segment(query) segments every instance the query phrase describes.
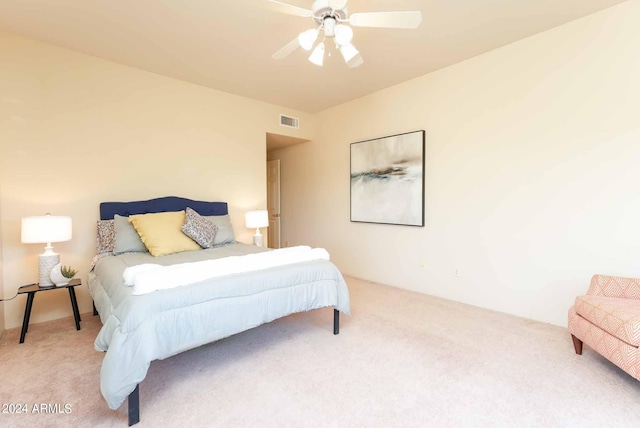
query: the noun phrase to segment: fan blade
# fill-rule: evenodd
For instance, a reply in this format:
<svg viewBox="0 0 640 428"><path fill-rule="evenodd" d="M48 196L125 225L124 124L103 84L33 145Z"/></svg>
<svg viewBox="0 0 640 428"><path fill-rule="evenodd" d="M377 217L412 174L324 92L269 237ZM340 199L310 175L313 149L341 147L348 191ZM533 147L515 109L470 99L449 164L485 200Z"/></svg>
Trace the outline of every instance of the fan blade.
<svg viewBox="0 0 640 428"><path fill-rule="evenodd" d="M300 45L298 39L298 37L297 37L288 43L275 53L272 56L273 59L283 59L287 57L297 49Z"/></svg>
<svg viewBox="0 0 640 428"><path fill-rule="evenodd" d="M264 6L274 11L287 14L303 17L312 17L314 13L310 10L304 9L296 6L284 3L274 0L265 0Z"/></svg>
<svg viewBox="0 0 640 428"><path fill-rule="evenodd" d="M349 18L349 22L352 26L361 27L397 28L407 28L411 29L419 27L422 21L422 15L420 11L400 11L396 12L384 12L354 13Z"/></svg>

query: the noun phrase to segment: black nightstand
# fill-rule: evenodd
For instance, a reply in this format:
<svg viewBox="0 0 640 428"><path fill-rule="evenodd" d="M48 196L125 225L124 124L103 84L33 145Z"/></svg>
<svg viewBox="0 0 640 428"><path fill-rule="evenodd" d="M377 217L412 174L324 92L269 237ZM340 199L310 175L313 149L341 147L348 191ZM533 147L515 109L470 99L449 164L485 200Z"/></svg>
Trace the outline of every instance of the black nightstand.
<svg viewBox="0 0 640 428"><path fill-rule="evenodd" d="M40 287L37 283L19 287L17 294L28 294L24 316L21 335L20 339L20 343L24 343L25 336L28 330L28 326L33 302L36 293L38 292L61 289L68 289L77 330L80 330L80 321L81 321L76 298L74 287L81 285L81 280L76 278L71 280L67 285L56 287L57 286L45 287Z"/></svg>

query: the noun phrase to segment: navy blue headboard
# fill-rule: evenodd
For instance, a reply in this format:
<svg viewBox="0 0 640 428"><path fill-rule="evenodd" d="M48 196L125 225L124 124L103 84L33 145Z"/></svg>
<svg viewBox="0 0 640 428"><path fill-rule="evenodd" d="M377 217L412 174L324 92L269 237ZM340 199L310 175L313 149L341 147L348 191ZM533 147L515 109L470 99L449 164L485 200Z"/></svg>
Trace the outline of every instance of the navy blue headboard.
<svg viewBox="0 0 640 428"><path fill-rule="evenodd" d="M109 220L114 218L115 214L123 216L128 216L138 214L179 211L184 210L187 206L204 216L223 215L228 214L228 207L226 202L216 202L196 201L180 197L170 196L141 201L123 202L104 202L100 204L100 216L101 220Z"/></svg>

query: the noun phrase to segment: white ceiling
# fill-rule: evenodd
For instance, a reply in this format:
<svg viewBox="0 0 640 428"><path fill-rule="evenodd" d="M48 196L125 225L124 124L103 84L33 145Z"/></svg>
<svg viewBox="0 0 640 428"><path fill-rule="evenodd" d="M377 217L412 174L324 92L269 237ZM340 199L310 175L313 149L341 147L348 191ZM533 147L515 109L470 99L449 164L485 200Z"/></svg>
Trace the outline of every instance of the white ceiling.
<svg viewBox="0 0 640 428"><path fill-rule="evenodd" d="M159 74L306 112L314 113L441 68L622 2L615 0L349 0L349 12L404 10L421 10L424 21L418 30L356 28L353 42L361 52L365 62L360 68L348 69L339 54L326 58L324 68L317 67L307 60L308 53L299 49L285 60L275 61L270 56L300 32L313 26L311 19L276 13L263 7L264 0L0 0L0 28L18 34ZM313 0L282 0L308 10Z"/></svg>

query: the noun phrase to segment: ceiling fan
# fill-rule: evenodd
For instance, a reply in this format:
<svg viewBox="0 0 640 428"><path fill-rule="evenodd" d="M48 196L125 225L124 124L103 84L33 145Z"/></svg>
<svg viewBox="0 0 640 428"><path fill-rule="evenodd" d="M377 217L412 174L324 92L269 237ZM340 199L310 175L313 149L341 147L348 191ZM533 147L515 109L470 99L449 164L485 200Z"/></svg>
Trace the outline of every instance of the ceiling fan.
<svg viewBox="0 0 640 428"><path fill-rule="evenodd" d="M329 43L332 38L335 46L340 52L349 68L358 67L364 62L359 52L352 43L353 33L352 27L403 28L414 29L419 27L422 21L421 11L374 12L349 14L347 8L348 0L314 0L310 10L273 0L266 0L266 4L269 8L279 12L312 19L316 27L301 33L271 56L275 59L284 59L300 47L308 51L313 50L309 57L309 61L319 66L323 65L325 49L325 42Z"/></svg>

